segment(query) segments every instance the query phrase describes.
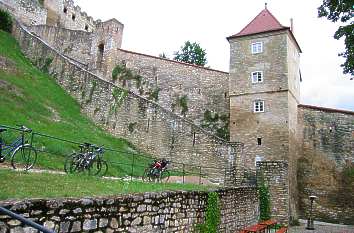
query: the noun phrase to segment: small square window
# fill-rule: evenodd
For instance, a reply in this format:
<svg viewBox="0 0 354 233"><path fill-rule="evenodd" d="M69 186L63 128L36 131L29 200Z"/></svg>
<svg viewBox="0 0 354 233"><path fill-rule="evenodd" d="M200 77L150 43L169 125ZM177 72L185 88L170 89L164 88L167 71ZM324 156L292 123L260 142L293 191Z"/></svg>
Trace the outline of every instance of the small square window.
<svg viewBox="0 0 354 233"><path fill-rule="evenodd" d="M254 102L254 112L264 112L264 101L260 100L258 100Z"/></svg>
<svg viewBox="0 0 354 233"><path fill-rule="evenodd" d="M263 82L263 72L261 71L254 71L256 72L252 72L251 75L252 83L259 83Z"/></svg>
<svg viewBox="0 0 354 233"><path fill-rule="evenodd" d="M262 53L263 51L263 43L261 42L254 42L256 43L252 43L251 48L252 54Z"/></svg>
<svg viewBox="0 0 354 233"><path fill-rule="evenodd" d="M257 143L258 145L262 145L262 138L257 138Z"/></svg>

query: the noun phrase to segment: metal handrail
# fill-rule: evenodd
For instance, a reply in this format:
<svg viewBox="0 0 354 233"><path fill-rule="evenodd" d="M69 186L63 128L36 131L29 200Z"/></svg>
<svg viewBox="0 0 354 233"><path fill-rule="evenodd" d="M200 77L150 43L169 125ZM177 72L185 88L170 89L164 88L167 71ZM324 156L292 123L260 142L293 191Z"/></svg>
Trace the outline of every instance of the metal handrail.
<svg viewBox="0 0 354 233"><path fill-rule="evenodd" d="M40 231L40 232L49 233L54 233L54 231L49 230L41 225L38 224L32 221L27 219L22 216L11 211L5 208L1 207L0 208L0 213L4 213L4 214L9 216L17 220L18 220L26 225L30 226Z"/></svg>

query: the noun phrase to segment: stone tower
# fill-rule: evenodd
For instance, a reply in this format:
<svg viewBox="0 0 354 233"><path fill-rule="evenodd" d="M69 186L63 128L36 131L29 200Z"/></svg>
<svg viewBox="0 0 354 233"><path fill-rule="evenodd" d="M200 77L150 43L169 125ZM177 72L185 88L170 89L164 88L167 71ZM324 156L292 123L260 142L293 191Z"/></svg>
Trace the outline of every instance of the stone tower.
<svg viewBox="0 0 354 233"><path fill-rule="evenodd" d="M284 160L289 162L289 180L290 194L289 206L292 216L296 216L296 169L297 147L297 108L300 96L299 85L300 81L299 64L299 56L301 50L292 32L291 28L283 26L269 11L266 6L249 24L238 33L227 38L230 44L230 77L229 81L230 105L230 140L243 142L245 159L241 163L249 169L255 169L255 162L265 160Z"/></svg>
<svg viewBox="0 0 354 233"><path fill-rule="evenodd" d="M96 21L96 28L93 34L91 53L93 56L92 64L91 65L93 70L96 70L96 73L104 76L109 75L113 69L118 56L118 51L121 47L122 42L124 25L115 19L111 19L104 22Z"/></svg>

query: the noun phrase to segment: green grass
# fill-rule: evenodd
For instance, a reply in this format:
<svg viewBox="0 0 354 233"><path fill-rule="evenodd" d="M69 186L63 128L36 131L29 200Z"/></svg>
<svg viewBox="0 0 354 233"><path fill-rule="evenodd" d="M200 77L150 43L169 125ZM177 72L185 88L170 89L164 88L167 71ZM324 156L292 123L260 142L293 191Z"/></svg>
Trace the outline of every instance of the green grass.
<svg viewBox="0 0 354 233"><path fill-rule="evenodd" d="M0 185L1 189L0 196L0 200L30 198L48 198L65 197L104 196L128 193L155 192L165 190L208 190L209 187L199 185L185 184L172 184L146 183L135 181L131 182L127 182L115 180L109 180L90 176L60 175L44 173L26 173L16 172L9 170L0 170Z"/></svg>
<svg viewBox="0 0 354 233"><path fill-rule="evenodd" d="M52 77L36 68L22 53L15 39L8 33L0 31L0 57L3 61L4 57L9 61L5 68L0 67L0 125L25 125L39 132L70 140L82 142L89 142L118 150L121 152L105 152L104 158L110 162L109 175L120 176L130 175L132 171L131 165L133 157L129 152L138 153L128 141L111 136L81 113L80 112L80 105L59 86L56 83ZM37 135L34 139L34 144L36 148L46 152L39 152L37 167L62 170L65 156L78 149L77 145L43 137ZM134 160L135 164L133 172L134 176L141 176L144 168L152 160L148 157L135 156ZM6 141L9 142L19 133L15 131L9 131L3 135Z"/></svg>

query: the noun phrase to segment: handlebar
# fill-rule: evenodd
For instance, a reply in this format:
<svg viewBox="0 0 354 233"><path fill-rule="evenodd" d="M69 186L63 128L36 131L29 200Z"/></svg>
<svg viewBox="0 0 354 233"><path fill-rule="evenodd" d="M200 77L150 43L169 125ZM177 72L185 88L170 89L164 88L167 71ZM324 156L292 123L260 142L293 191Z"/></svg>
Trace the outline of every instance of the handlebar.
<svg viewBox="0 0 354 233"><path fill-rule="evenodd" d="M20 128L21 131L26 132L32 132L32 129L25 127L27 126L21 125L15 125Z"/></svg>

